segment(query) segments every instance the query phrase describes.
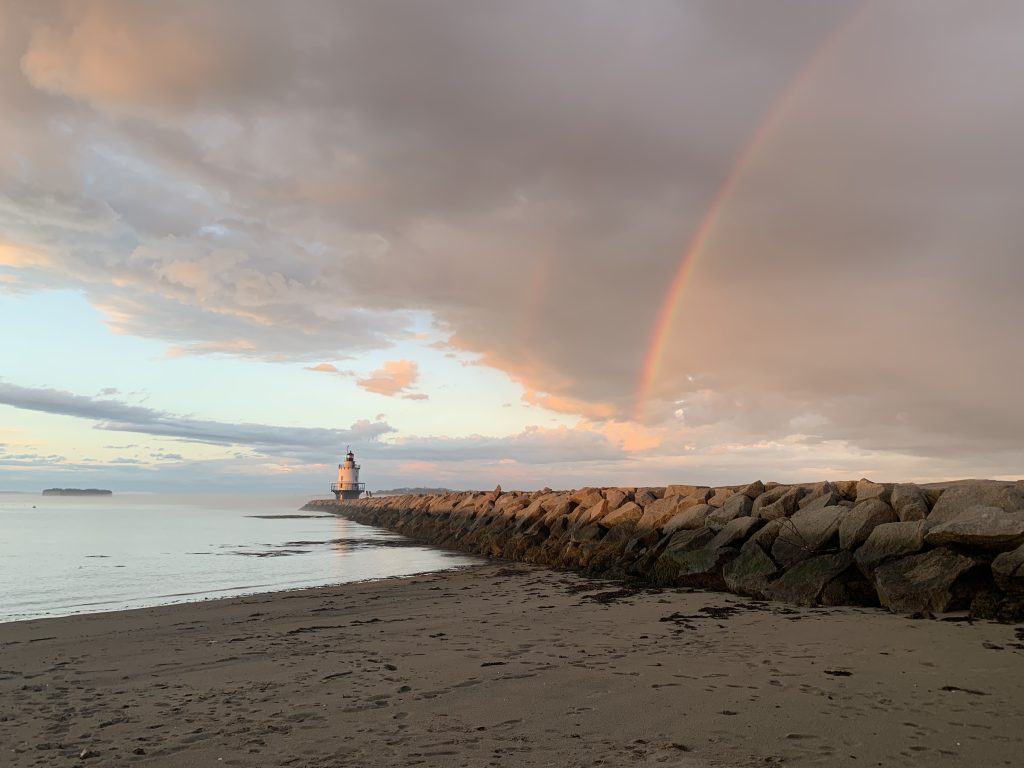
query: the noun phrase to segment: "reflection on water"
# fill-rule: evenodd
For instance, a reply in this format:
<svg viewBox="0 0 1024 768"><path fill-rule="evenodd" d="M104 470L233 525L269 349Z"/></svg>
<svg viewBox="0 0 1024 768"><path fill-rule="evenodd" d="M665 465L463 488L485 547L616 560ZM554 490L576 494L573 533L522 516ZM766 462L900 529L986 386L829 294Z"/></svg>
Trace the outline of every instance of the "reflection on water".
<svg viewBox="0 0 1024 768"><path fill-rule="evenodd" d="M333 515L295 512L305 499L254 497L165 497L130 495L97 498L0 495L0 621L151 606L185 601L405 575L473 564L475 558L420 546L393 533L356 524Z"/></svg>
<svg viewBox="0 0 1024 768"><path fill-rule="evenodd" d="M348 548L347 539L339 537L331 540L330 545L334 554L339 558L343 558ZM338 518L340 523L341 518Z"/></svg>

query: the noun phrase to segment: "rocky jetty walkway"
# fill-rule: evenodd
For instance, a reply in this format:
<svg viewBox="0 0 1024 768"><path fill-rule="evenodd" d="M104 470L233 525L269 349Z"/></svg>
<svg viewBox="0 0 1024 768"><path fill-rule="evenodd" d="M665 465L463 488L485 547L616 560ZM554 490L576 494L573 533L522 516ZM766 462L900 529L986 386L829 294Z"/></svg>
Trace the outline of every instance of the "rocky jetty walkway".
<svg viewBox="0 0 1024 768"><path fill-rule="evenodd" d="M844 605L881 606L897 613L926 615L968 609L973 617L1024 622L1024 482L976 480L930 485L878 483L862 480L799 485L754 482L744 486L712 487L674 484L663 488L588 488L572 491L453 492L440 495L409 495L371 498L355 501L313 500L305 508L327 508L357 522L386 528L425 542L490 556L575 570L595 577L640 580L657 585L707 588L800 605Z"/></svg>

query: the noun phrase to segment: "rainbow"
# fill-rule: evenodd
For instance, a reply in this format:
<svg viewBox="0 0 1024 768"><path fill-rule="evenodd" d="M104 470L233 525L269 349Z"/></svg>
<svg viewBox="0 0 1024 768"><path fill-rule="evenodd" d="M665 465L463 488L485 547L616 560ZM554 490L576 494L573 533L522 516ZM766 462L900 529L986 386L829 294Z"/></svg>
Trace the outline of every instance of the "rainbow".
<svg viewBox="0 0 1024 768"><path fill-rule="evenodd" d="M690 278L747 166L779 123L784 113L812 78L814 74L870 3L866 0L854 7L815 50L806 63L794 76L762 116L710 202L695 232L687 245L676 272L659 310L647 350L635 399L634 419L643 421L652 388L659 374L664 352L678 307Z"/></svg>

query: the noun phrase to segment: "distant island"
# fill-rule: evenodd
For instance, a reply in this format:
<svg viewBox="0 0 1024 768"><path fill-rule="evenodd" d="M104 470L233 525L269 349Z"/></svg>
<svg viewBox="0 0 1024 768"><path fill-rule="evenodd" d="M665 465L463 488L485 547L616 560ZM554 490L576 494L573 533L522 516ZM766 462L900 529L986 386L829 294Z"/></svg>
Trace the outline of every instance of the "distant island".
<svg viewBox="0 0 1024 768"><path fill-rule="evenodd" d="M88 489L64 488L50 488L42 491L42 496L107 496L112 495L112 490L90 488Z"/></svg>
<svg viewBox="0 0 1024 768"><path fill-rule="evenodd" d="M405 495L414 494L441 494L450 492L452 489L446 488L404 487L399 488L384 490L373 491L371 495L378 496Z"/></svg>

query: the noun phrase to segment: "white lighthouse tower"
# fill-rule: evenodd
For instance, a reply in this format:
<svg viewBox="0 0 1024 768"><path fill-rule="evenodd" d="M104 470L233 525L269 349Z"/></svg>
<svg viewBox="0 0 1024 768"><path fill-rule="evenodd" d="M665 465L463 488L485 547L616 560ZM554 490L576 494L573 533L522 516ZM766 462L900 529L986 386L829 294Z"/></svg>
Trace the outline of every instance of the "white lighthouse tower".
<svg viewBox="0 0 1024 768"><path fill-rule="evenodd" d="M358 499L366 485L358 481L360 466L355 463L353 451L349 450L344 461L338 465L338 471L337 482L332 484L331 489L337 500L345 500Z"/></svg>

